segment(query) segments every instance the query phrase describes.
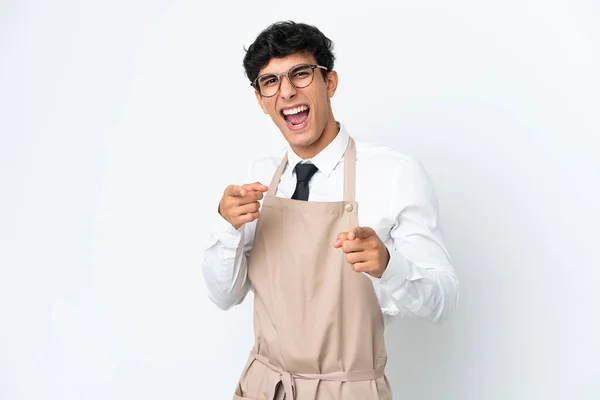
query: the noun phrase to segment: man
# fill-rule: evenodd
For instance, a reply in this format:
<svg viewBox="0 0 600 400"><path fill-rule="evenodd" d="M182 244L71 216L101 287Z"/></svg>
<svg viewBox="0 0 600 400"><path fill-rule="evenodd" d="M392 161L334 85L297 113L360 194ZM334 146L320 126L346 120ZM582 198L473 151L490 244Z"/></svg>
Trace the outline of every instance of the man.
<svg viewBox="0 0 600 400"><path fill-rule="evenodd" d="M391 399L391 389L384 370L387 358L384 341L384 326L396 316L413 315L438 323L446 320L456 306L458 283L440 232L436 198L431 181L420 162L413 157L384 147L356 143L334 116L330 101L338 86L331 41L315 27L292 22L280 22L266 28L248 49L244 59L244 66L261 109L270 116L290 145L285 154L257 160L251 166L247 183L226 187L218 207L218 224L212 234L214 241L205 251L203 273L212 301L224 310L242 302L249 290L254 291L254 321L255 343L234 394L234 399L284 399L288 400L341 399L348 400Z"/></svg>

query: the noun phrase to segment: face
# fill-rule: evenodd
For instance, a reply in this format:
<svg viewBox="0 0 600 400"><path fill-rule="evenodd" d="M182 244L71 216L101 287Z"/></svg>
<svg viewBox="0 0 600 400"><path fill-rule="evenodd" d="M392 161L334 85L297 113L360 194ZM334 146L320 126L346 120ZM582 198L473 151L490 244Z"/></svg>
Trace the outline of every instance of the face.
<svg viewBox="0 0 600 400"><path fill-rule="evenodd" d="M324 79L322 69L316 68L314 72L314 78L311 84L304 88L295 88L285 76L281 77L280 91L272 97L262 97L256 92L258 101L265 114L269 114L272 120L278 127L294 151L303 158L310 158L328 145L335 136L338 130L332 113L330 99L334 94L337 87L337 73L331 70ZM277 74L288 71L291 67L301 64L317 64L313 54L297 53L283 58L274 58L264 67L259 72L258 76L269 73Z"/></svg>

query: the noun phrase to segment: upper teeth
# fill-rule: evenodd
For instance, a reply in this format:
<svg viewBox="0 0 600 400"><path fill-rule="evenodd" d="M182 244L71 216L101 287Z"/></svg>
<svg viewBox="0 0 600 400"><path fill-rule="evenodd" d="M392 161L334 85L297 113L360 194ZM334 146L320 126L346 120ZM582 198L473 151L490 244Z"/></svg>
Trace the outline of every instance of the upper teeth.
<svg viewBox="0 0 600 400"><path fill-rule="evenodd" d="M303 111L308 110L308 107L304 105L302 105L297 107L283 110L283 114L286 115L296 114Z"/></svg>

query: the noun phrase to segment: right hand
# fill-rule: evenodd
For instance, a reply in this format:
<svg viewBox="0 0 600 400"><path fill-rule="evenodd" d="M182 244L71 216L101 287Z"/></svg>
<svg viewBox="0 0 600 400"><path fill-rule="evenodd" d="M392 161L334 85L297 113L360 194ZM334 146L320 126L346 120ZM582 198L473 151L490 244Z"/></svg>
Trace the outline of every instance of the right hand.
<svg viewBox="0 0 600 400"><path fill-rule="evenodd" d="M249 184L245 184L241 186L235 185L231 185L226 188L220 201L218 210L219 214L229 222L235 229L239 229L244 224L256 220L259 216L260 201L263 197L263 193L267 191L268 187L258 182Z"/></svg>

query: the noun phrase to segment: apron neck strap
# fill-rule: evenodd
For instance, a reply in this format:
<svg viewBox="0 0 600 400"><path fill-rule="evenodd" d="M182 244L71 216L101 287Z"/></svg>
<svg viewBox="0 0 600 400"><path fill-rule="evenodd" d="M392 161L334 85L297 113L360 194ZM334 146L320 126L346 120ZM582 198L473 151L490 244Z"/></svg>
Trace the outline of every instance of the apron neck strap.
<svg viewBox="0 0 600 400"><path fill-rule="evenodd" d="M349 137L348 144L344 155L344 202L355 203L356 161L356 150L355 143L352 137Z"/></svg>
<svg viewBox="0 0 600 400"><path fill-rule="evenodd" d="M355 143L352 137L349 137L348 144L344 154L344 201L352 203L355 202L355 192L356 158L356 150ZM287 152L283 158L271 181L266 196L269 197L274 197L280 180L288 161Z"/></svg>
<svg viewBox="0 0 600 400"><path fill-rule="evenodd" d="M288 160L287 152L286 152L278 168L273 176L271 183L268 188L268 190L266 196L269 197L274 197L281 177Z"/></svg>

